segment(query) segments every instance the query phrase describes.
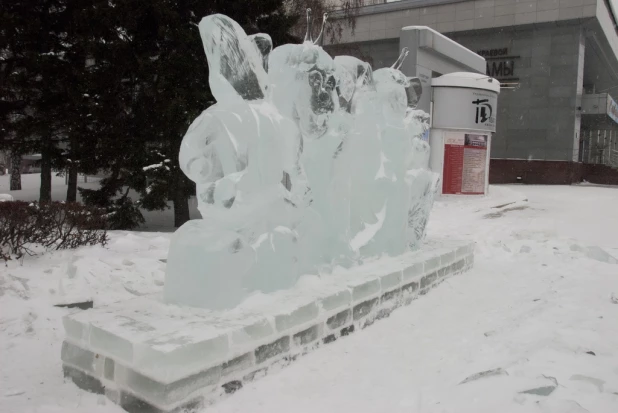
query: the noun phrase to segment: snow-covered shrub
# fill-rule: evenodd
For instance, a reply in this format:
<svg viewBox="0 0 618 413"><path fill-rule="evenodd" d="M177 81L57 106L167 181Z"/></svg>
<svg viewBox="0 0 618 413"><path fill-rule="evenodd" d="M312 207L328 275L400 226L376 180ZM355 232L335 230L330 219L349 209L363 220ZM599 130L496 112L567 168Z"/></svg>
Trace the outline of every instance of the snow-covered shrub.
<svg viewBox="0 0 618 413"><path fill-rule="evenodd" d="M34 255L38 249L48 250L71 249L81 246L98 245L105 245L107 241L106 222L104 211L76 203L67 203L55 202L43 203L14 201L0 203L0 259L8 260L12 258L20 258L26 254Z"/></svg>

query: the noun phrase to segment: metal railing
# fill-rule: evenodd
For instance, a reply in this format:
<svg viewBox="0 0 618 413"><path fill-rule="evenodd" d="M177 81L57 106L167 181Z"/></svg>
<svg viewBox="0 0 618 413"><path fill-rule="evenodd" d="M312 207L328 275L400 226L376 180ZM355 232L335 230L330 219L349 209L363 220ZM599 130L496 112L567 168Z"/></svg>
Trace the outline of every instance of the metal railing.
<svg viewBox="0 0 618 413"><path fill-rule="evenodd" d="M618 130L585 130L581 132L580 147L580 161L584 163L599 164L607 165L618 169Z"/></svg>

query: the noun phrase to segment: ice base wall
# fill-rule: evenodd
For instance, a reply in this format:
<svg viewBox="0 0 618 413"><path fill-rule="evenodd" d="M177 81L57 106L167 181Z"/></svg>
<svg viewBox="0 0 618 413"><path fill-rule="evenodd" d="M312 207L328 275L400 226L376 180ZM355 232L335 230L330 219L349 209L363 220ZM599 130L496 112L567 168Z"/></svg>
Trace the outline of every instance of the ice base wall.
<svg viewBox="0 0 618 413"><path fill-rule="evenodd" d="M237 391L246 383L288 364L299 356L368 326L389 315L395 308L408 304L440 283L447 277L467 270L473 266L473 243L449 240L429 240L422 249L396 258L384 258L328 276L311 287L304 286L271 295L272 300L255 300L237 309L218 312L166 304L157 296L147 296L97 309L77 312L64 318L66 339L62 347L63 373L79 386L93 392L103 393L130 412L172 412L184 408L211 404L224 395Z"/></svg>

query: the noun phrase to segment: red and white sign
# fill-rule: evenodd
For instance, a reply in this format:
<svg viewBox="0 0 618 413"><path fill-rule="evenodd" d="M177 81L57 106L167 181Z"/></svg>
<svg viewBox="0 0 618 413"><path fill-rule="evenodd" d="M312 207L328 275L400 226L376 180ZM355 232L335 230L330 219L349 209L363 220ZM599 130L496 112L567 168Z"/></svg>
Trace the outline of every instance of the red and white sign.
<svg viewBox="0 0 618 413"><path fill-rule="evenodd" d="M456 133L445 133L445 141L443 176L443 194L462 194L479 195L485 193L486 166L487 158L488 135Z"/></svg>

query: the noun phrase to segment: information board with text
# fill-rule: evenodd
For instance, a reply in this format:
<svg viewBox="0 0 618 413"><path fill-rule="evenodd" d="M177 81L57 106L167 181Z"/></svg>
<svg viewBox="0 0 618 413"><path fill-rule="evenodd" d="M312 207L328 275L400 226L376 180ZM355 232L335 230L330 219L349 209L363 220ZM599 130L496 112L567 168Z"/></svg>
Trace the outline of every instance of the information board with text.
<svg viewBox="0 0 618 413"><path fill-rule="evenodd" d="M485 183L487 156L488 135L461 133L445 133L445 142L443 176L443 194L468 194L472 195L485 194Z"/></svg>

